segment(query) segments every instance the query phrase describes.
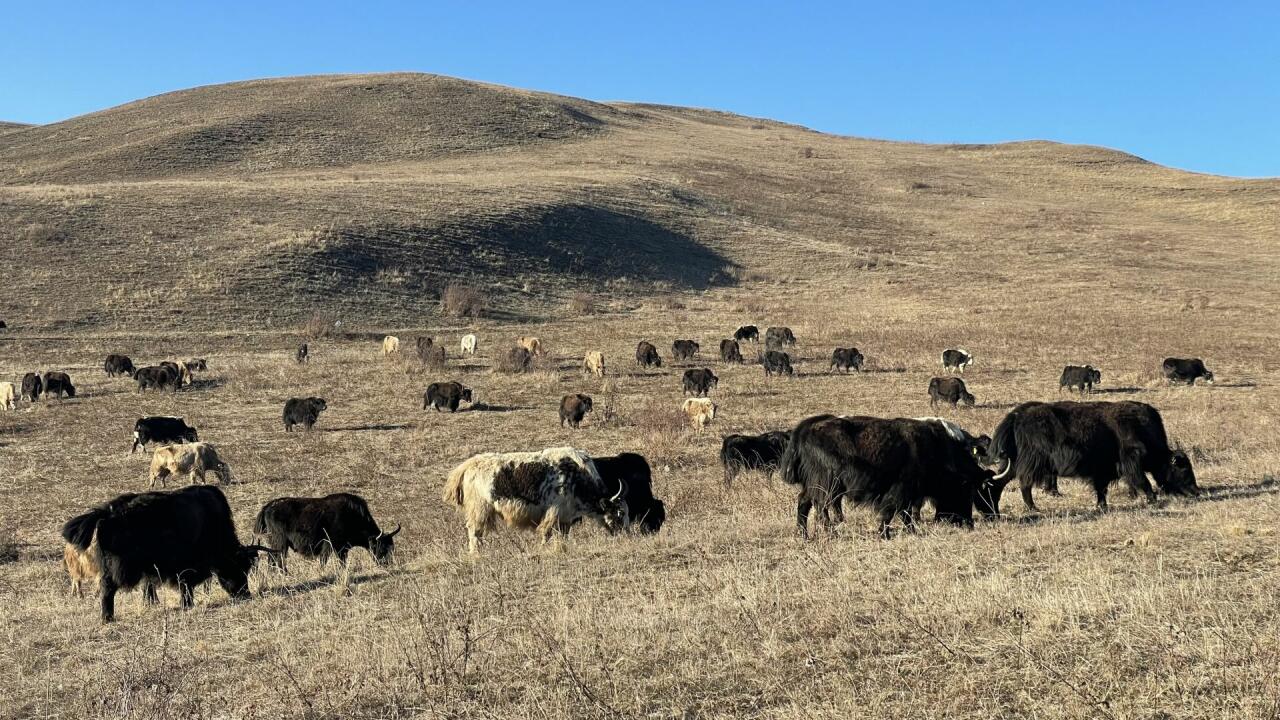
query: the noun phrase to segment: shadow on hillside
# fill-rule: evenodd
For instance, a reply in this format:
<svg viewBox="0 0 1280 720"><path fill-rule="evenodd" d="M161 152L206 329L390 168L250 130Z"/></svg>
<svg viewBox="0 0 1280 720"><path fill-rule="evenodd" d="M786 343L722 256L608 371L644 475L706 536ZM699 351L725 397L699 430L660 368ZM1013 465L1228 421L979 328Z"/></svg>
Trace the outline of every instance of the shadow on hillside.
<svg viewBox="0 0 1280 720"><path fill-rule="evenodd" d="M320 432L355 432L404 430L411 426L407 423L399 423L397 424L370 424L358 426L347 426L328 428L320 428Z"/></svg>

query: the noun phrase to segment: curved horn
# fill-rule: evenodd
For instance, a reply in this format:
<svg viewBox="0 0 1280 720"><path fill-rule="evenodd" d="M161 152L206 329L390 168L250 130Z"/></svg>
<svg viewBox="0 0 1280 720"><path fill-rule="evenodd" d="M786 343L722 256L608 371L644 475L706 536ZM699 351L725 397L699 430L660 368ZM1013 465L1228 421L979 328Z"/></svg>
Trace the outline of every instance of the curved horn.
<svg viewBox="0 0 1280 720"><path fill-rule="evenodd" d="M610 498L610 502L616 502L622 497L626 490L626 485L625 481L619 480L619 490L615 495Z"/></svg>
<svg viewBox="0 0 1280 720"><path fill-rule="evenodd" d="M401 531L402 527L400 523L397 523L396 529L388 533L384 533L388 538L393 537Z"/></svg>
<svg viewBox="0 0 1280 720"><path fill-rule="evenodd" d="M1012 459L1007 457L1005 460L1005 468L991 479L994 481L1001 481L1006 479L1011 473L1013 468Z"/></svg>
<svg viewBox="0 0 1280 720"><path fill-rule="evenodd" d="M250 545L243 546L243 549L252 550L259 552L273 553L276 552L274 549L260 545L254 544Z"/></svg>

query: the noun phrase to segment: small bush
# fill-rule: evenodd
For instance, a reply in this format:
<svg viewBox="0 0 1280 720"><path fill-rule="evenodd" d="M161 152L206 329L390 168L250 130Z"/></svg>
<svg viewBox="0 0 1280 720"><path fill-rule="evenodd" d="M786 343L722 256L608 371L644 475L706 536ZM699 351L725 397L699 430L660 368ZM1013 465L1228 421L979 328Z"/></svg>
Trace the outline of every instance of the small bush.
<svg viewBox="0 0 1280 720"><path fill-rule="evenodd" d="M596 304L594 296L588 293L582 292L578 292L573 295L569 302L570 309L575 313L583 315L590 315L595 313L596 309Z"/></svg>
<svg viewBox="0 0 1280 720"><path fill-rule="evenodd" d="M301 332L304 337L309 340L322 339L335 333L338 323L336 317L331 313L316 310L304 323Z"/></svg>
<svg viewBox="0 0 1280 720"><path fill-rule="evenodd" d="M40 223L34 223L23 229L20 234L20 239L28 243L39 244L44 244L56 242L62 240L62 235L61 231L54 227Z"/></svg>
<svg viewBox="0 0 1280 720"><path fill-rule="evenodd" d="M419 356L424 366L429 369L434 370L438 370L443 369L446 365L446 352L444 346L439 344L434 344L424 347L419 347Z"/></svg>
<svg viewBox="0 0 1280 720"><path fill-rule="evenodd" d="M640 407L629 419L637 431L636 435L644 449L644 454L652 460L657 459L669 460L678 455L680 447L684 442L688 419L679 406L668 401L653 400Z"/></svg>
<svg viewBox="0 0 1280 720"><path fill-rule="evenodd" d="M474 288L457 284L449 284L442 290L440 302L442 315L456 317L481 317L486 308L486 298L483 292Z"/></svg>
<svg viewBox="0 0 1280 720"><path fill-rule="evenodd" d="M506 374L513 374L526 373L532 371L535 365L535 357L523 347L513 347L497 358L494 367L494 371Z"/></svg>

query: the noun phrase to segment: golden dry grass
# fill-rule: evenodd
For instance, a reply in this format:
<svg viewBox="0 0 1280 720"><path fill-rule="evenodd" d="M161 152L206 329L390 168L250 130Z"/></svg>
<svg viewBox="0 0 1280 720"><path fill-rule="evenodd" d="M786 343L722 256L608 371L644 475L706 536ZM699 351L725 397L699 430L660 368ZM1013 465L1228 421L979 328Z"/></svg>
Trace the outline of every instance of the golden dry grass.
<svg viewBox="0 0 1280 720"><path fill-rule="evenodd" d="M10 255L48 250L69 267L27 264L0 305L11 327L0 345L0 380L31 370L67 369L81 396L0 415L0 537L18 556L0 567L0 717L762 717L1275 718L1280 711L1280 569L1276 539L1280 367L1275 364L1276 184L1186 175L1095 149L1036 144L971 148L902 145L829 137L771 123L670 107L614 106L624 117L581 138L364 168L267 174L0 186L0 215L52 212L72 247L3 246ZM1063 499L1039 498L1046 516L1034 522L1010 496L1005 521L879 541L866 513L810 544L795 539L793 489L746 475L725 491L716 457L722 433L783 428L817 412L928 416L926 387L943 348L961 344L977 357L966 379L978 406L944 414L987 433L1015 402L1054 398L1062 365L1090 362L1104 371L1098 399L1139 399L1161 408L1171 435L1190 451L1206 497L1148 507L1115 491L1110 514L1097 516L1086 488L1066 480ZM230 606L220 589L199 591L195 610L183 613L169 590L162 610L122 595L116 625L100 627L94 602L69 598L57 528L85 506L146 486L147 457L127 454L133 420L144 414L182 414L219 448L241 483L225 489L245 540L258 507L273 496L360 492L383 524L402 522L397 568L382 570L358 552L348 594L327 582L334 570L295 559L289 575L258 571L253 601ZM369 220L410 206L424 226L451 218L455 244L508 207L568 200L676 225L736 265L729 280L699 288L667 269L636 283L476 244L474 273L494 272L489 318L443 320L392 277L343 293L258 291L233 279L236 263L262 263L262 237L326 224L326 202ZM601 454L638 450L649 458L670 519L656 538L614 538L581 526L563 547L541 548L529 534L497 533L476 563L465 558L462 520L438 499L446 471L472 453L568 444ZM665 354L676 337L697 338L720 378L717 420L702 434L677 426L682 365L641 372L631 362L636 341L649 339ZM766 380L758 366L720 368L711 349L743 323L791 325L799 338L797 378ZM205 355L211 368L191 390L141 396L99 368L109 351L145 362ZM79 222L131 215L166 222L194 216L151 244L129 233L90 244ZM448 369L427 372L411 357L382 359L379 342L386 332L447 342ZM1164 355L1201 355L1220 380L1216 387L1167 387L1158 375ZM474 387L478 408L451 415L420 411L424 386L446 378ZM524 334L541 337L552 356L528 375L492 373L494 360ZM288 396L326 396L330 407L313 434L284 434L278 414ZM179 274L147 283L153 260L124 261L132 243L201 250L163 260ZM292 363L300 329L314 313L342 320L342 330L311 342L311 364ZM597 406L578 431L558 427L557 402L568 391L592 394ZM827 375L830 348L853 345L867 355L867 373ZM604 225L557 226L557 237L596 239L611 217L582 213ZM603 350L610 373L603 381L580 373L585 351ZM573 291L591 292L601 305L590 318L565 310ZM324 228L288 241L306 249L336 241ZM291 219L247 225L244 203ZM480 339L476 358L458 357L457 338L474 330ZM187 297L180 316L147 312Z"/></svg>

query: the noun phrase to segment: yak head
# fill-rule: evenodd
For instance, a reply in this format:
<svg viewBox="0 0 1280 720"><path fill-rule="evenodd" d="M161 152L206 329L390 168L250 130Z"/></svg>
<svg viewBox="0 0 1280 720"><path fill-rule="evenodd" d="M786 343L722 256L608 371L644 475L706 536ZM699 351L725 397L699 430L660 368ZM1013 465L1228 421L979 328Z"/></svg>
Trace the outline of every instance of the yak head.
<svg viewBox="0 0 1280 720"><path fill-rule="evenodd" d="M1206 369L1201 376L1206 383L1210 384L1214 384L1214 376L1212 372Z"/></svg>
<svg viewBox="0 0 1280 720"><path fill-rule="evenodd" d="M1193 496L1199 495L1199 490L1191 462L1187 454L1179 448L1171 453L1167 474L1164 482L1159 484L1166 493Z"/></svg>
<svg viewBox="0 0 1280 720"><path fill-rule="evenodd" d="M473 399L472 390L469 388L463 388L460 394L460 399L465 402L472 403Z"/></svg>
<svg viewBox="0 0 1280 720"><path fill-rule="evenodd" d="M403 529L398 523L396 529L390 532L381 532L375 537L371 539L369 549L375 560L381 566L385 566L393 559L394 553L394 537Z"/></svg>
<svg viewBox="0 0 1280 720"><path fill-rule="evenodd" d="M248 575L255 565L260 553L272 554L271 548L259 545L248 545L239 547L231 558L230 566L218 569L216 576L221 587L233 598L241 600L250 598Z"/></svg>
<svg viewBox="0 0 1280 720"><path fill-rule="evenodd" d="M967 406L972 407L976 401L975 396L970 393L966 390L967 391L962 391L961 397L961 401Z"/></svg>
<svg viewBox="0 0 1280 720"><path fill-rule="evenodd" d="M625 492L625 483L620 482L618 490L612 497L602 497L598 500L596 509L599 514L601 523L609 533L614 533L628 529L630 523L629 508L623 496Z"/></svg>

